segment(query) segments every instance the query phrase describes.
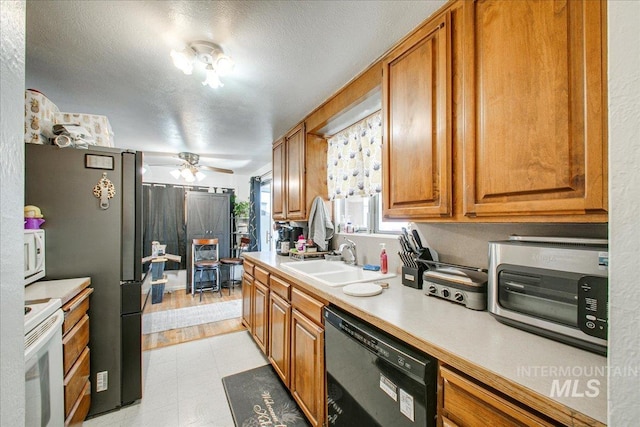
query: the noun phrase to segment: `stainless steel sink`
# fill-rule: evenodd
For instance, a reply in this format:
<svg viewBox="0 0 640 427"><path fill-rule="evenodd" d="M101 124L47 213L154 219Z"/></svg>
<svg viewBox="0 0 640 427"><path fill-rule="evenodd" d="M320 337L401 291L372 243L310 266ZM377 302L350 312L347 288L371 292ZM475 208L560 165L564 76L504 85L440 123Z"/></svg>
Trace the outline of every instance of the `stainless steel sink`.
<svg viewBox="0 0 640 427"><path fill-rule="evenodd" d="M381 272L363 270L362 267L348 265L340 262L333 262L322 260L291 262L279 264L282 268L314 279L321 282L330 287L338 287L353 283L376 281L387 278L396 277L393 273L382 274Z"/></svg>

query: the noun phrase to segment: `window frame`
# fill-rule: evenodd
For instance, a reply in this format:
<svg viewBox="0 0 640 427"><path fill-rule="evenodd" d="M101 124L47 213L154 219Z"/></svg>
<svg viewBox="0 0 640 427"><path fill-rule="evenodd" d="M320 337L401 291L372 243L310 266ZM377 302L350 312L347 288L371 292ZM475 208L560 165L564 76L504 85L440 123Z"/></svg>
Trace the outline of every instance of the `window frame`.
<svg viewBox="0 0 640 427"><path fill-rule="evenodd" d="M401 221L384 221L382 218L382 194L380 193L368 196L358 196L363 199L366 198L368 203L367 227L366 231L358 231L357 234L376 234L399 235L402 227L406 227L408 223ZM339 224L345 214L346 206L346 198L334 199L334 216ZM391 229L381 229L382 223L387 224L398 224L397 228ZM346 233L342 228L339 233Z"/></svg>

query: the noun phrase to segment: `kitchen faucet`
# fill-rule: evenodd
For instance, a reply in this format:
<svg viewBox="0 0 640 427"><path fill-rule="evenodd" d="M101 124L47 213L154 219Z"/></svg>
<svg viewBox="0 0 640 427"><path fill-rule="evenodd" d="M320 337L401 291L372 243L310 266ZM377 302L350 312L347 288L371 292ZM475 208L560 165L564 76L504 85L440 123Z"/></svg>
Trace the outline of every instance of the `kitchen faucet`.
<svg viewBox="0 0 640 427"><path fill-rule="evenodd" d="M357 265L357 260L356 243L348 238L344 237L346 243L342 243L339 247L339 251L343 256L344 262L350 265ZM345 249L349 251L351 255L352 259L348 260L344 257L344 253Z"/></svg>

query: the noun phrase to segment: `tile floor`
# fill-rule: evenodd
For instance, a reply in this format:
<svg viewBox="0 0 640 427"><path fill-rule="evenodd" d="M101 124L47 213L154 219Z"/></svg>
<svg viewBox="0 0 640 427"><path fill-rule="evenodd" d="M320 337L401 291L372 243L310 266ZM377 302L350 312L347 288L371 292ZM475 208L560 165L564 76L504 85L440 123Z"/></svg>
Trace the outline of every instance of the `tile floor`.
<svg viewBox="0 0 640 427"><path fill-rule="evenodd" d="M127 426L144 427L233 427L234 425L222 383L221 378L236 373L267 364L267 360L260 351L247 331L242 331L143 352L144 380L143 398L137 403L116 411L85 421L83 425L87 427Z"/></svg>

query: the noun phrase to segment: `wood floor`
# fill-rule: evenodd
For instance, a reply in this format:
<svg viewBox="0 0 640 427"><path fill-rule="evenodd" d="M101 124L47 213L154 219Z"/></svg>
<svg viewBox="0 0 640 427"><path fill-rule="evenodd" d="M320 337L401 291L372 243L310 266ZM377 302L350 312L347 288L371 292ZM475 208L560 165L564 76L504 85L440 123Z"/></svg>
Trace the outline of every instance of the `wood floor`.
<svg viewBox="0 0 640 427"><path fill-rule="evenodd" d="M210 337L246 329L239 318L225 320L177 329L143 335L143 351ZM190 294L186 294L184 290L179 290L164 294L162 303L151 304L151 297L147 302L143 313L148 313L194 306L230 301L243 298L240 287L236 286L230 296L228 289L223 289L222 297L216 292L204 291L201 302L197 293L193 298Z"/></svg>

